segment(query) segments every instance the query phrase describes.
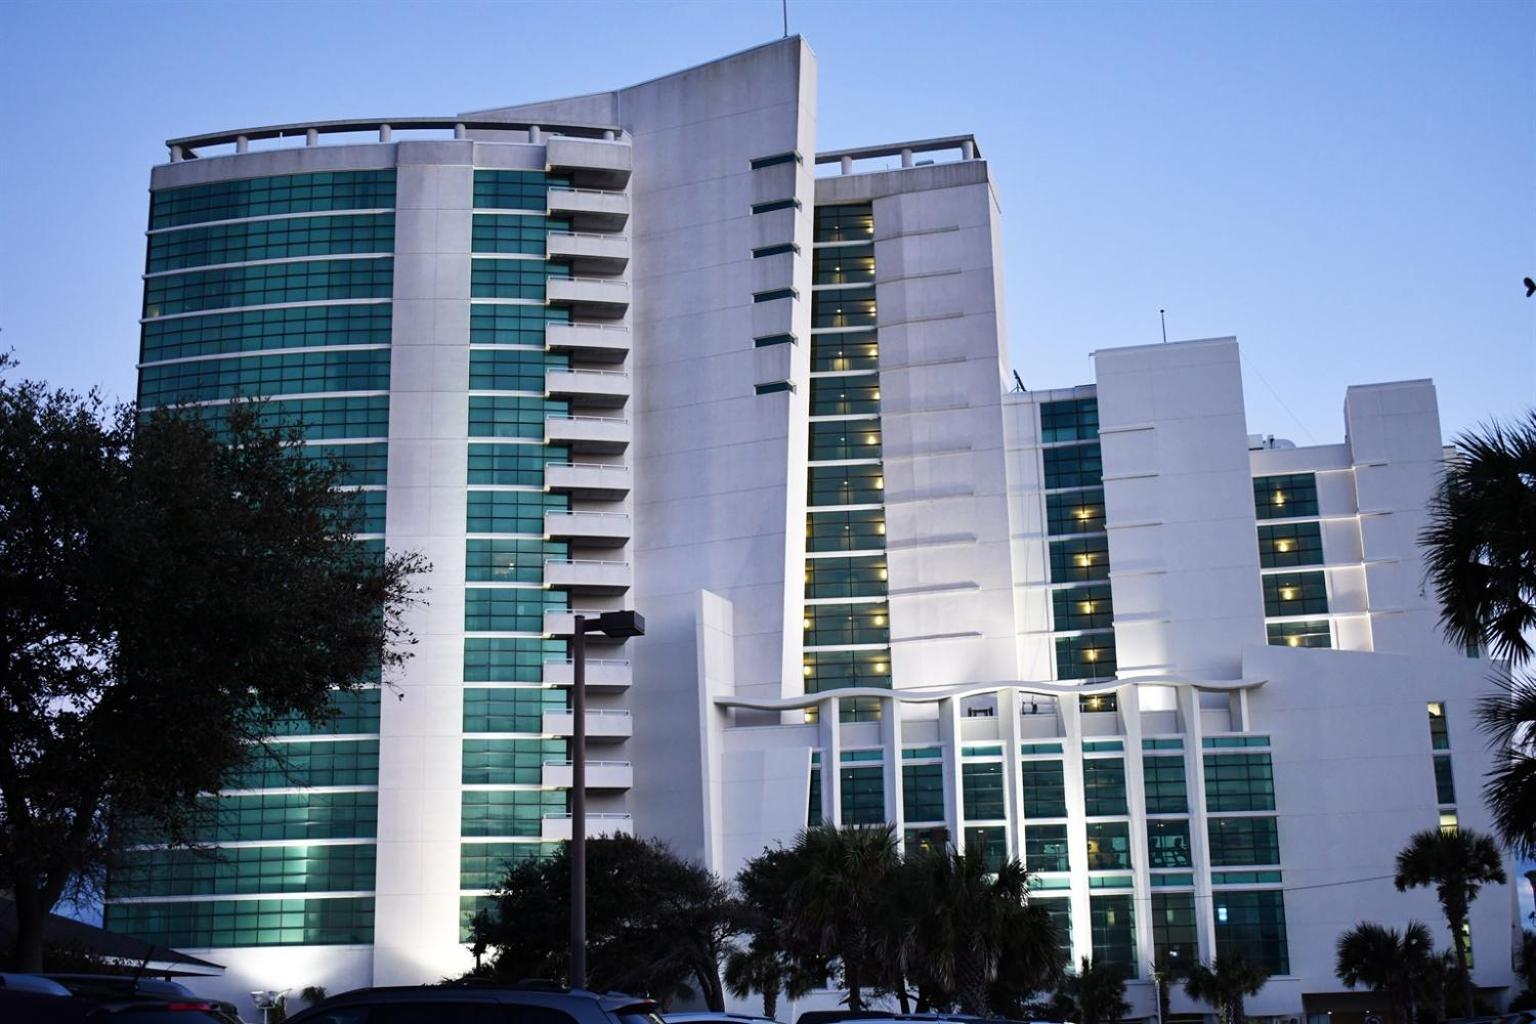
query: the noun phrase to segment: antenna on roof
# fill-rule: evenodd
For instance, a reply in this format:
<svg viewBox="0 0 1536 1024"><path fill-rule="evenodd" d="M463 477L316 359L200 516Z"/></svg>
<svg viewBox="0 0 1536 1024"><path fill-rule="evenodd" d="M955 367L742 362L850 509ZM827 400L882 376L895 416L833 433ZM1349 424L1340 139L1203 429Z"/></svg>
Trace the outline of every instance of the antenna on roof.
<svg viewBox="0 0 1536 1024"><path fill-rule="evenodd" d="M1165 345L1167 343L1167 339L1165 309L1159 309L1162 329L1162 340Z"/></svg>
<svg viewBox="0 0 1536 1024"><path fill-rule="evenodd" d="M787 7L787 0L781 0L783 17L783 37L788 38L789 34L788 30Z"/></svg>
<svg viewBox="0 0 1536 1024"><path fill-rule="evenodd" d="M1015 393L1022 393L1027 391L1024 385L1021 378L1015 369L1012 373L1015 383L1015 388L1013 389Z"/></svg>

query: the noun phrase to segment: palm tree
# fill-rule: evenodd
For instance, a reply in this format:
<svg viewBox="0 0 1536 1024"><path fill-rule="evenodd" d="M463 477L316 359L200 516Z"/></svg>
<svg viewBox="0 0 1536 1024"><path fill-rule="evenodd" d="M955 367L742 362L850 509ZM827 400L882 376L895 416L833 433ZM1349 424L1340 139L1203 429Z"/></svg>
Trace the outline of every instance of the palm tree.
<svg viewBox="0 0 1536 1024"><path fill-rule="evenodd" d="M1354 988L1363 985L1386 997L1394 1024L1413 1024L1416 1020L1417 990L1426 966L1434 957L1433 942L1428 928L1420 922L1410 922L1401 935L1395 929L1370 922L1363 922L1340 936L1336 949L1336 974L1347 987Z"/></svg>
<svg viewBox="0 0 1536 1024"><path fill-rule="evenodd" d="M925 909L917 919L913 939L917 959L938 988L956 993L962 1013L992 1017L988 987L998 978L1000 967L1009 959L1010 973L1032 973L1030 959L1044 956L1047 967L1059 957L1048 915L1032 913L1027 905L1028 875L1020 861L1009 859L992 872L979 850L963 854L952 849L916 855L912 860L912 891L917 905Z"/></svg>
<svg viewBox="0 0 1536 1024"><path fill-rule="evenodd" d="M1536 679L1529 676L1512 676L1501 681L1500 692L1484 697L1478 704L1477 713L1480 726L1495 750L1493 764L1483 791L1496 830L1512 851L1522 858L1536 858L1536 752ZM1536 551L1530 559L1536 565ZM1532 879L1532 887L1536 891L1536 879Z"/></svg>
<svg viewBox="0 0 1536 1024"><path fill-rule="evenodd" d="M1130 1010L1130 1005L1124 1000L1125 984L1123 973L1119 968L1097 963L1084 956L1077 972L1064 976L1057 992L1057 1000L1070 1008L1072 1019L1078 1024L1110 1024L1123 1018Z"/></svg>
<svg viewBox="0 0 1536 1024"><path fill-rule="evenodd" d="M746 999L754 992L761 994L764 1017L774 1018L779 994L783 990L787 966L778 952L753 942L744 949L733 949L727 956L724 972L724 984L736 998Z"/></svg>
<svg viewBox="0 0 1536 1024"><path fill-rule="evenodd" d="M1474 1006L1472 984L1466 961L1465 930L1471 905L1483 883L1506 883L1501 851L1491 838L1475 831L1427 829L1411 836L1407 846L1397 855L1395 885L1399 891L1433 885L1451 935L1465 1014L1470 1014Z"/></svg>
<svg viewBox="0 0 1536 1024"><path fill-rule="evenodd" d="M848 1009L856 1011L866 1009L862 989L871 978L869 970L871 929L888 884L894 876L899 861L892 826L820 826L801 833L794 850L804 873L790 885L788 902L792 930L824 953L841 959L844 986L848 992Z"/></svg>
<svg viewBox="0 0 1536 1024"><path fill-rule="evenodd" d="M726 981L738 998L747 998L752 990L763 994L765 1015L771 1017L779 995L795 999L824 984L828 973L827 960L816 948L798 939L791 929L789 891L795 880L803 873L796 849L771 848L746 863L736 879L750 942L747 950L736 950L727 956Z"/></svg>
<svg viewBox="0 0 1536 1024"><path fill-rule="evenodd" d="M1206 1003L1216 1009L1221 1024L1243 1024L1246 1020L1245 999L1258 993L1268 980L1269 972L1265 967L1252 963L1240 954L1220 955L1208 965L1197 963L1190 966L1184 984L1185 993L1193 999Z"/></svg>
<svg viewBox="0 0 1536 1024"><path fill-rule="evenodd" d="M1443 481L1428 507L1430 523L1418 538L1426 550L1427 576L1438 592L1442 627L1453 642L1461 646L1479 645L1518 666L1531 658L1534 650L1523 634L1536 629L1536 437L1536 411L1530 411L1510 425L1496 422L1459 435Z"/></svg>

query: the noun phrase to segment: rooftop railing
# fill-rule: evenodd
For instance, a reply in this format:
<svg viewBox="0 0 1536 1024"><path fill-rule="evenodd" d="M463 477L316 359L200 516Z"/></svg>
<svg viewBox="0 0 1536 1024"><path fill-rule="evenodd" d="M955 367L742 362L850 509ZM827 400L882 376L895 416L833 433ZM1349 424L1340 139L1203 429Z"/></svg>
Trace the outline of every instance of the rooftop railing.
<svg viewBox="0 0 1536 1024"><path fill-rule="evenodd" d="M504 140L537 144L554 135L627 144L629 137L617 126L579 123L548 124L535 122L455 117L405 117L385 119L355 119L305 122L259 127L169 139L166 143L173 163L205 156L198 150L220 146L233 146L234 153L246 153L252 141L304 138L306 146L316 146L324 136L339 135L374 134L378 143L393 143L395 131L410 132L414 138L426 133L437 133L443 138L467 139L470 132L515 133L522 138Z"/></svg>

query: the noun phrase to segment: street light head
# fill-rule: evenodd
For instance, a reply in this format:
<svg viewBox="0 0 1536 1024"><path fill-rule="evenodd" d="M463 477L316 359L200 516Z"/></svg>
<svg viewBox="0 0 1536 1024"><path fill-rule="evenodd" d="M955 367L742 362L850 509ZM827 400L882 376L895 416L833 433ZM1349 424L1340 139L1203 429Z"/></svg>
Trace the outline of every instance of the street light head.
<svg viewBox="0 0 1536 1024"><path fill-rule="evenodd" d="M633 610L622 610L603 613L586 623L586 632L600 632L615 638L624 638L642 636L645 632L643 616Z"/></svg>

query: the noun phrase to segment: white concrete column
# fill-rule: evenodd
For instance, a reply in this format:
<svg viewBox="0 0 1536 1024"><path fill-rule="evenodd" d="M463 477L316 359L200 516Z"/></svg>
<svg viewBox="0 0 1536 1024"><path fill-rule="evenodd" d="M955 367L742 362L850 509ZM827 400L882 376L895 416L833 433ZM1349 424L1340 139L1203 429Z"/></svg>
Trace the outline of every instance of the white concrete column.
<svg viewBox="0 0 1536 1024"><path fill-rule="evenodd" d="M1058 698L1058 707L1063 725L1063 767L1071 880L1070 893L1073 964L1092 955L1092 942L1083 773L1083 739L1081 713L1077 694L1065 694Z"/></svg>
<svg viewBox="0 0 1536 1024"><path fill-rule="evenodd" d="M967 161L976 159L975 145L974 140L969 139L962 142L962 158Z"/></svg>
<svg viewBox="0 0 1536 1024"><path fill-rule="evenodd" d="M382 143L390 143L392 136L392 127L388 124L381 124L379 127L379 141Z"/></svg>
<svg viewBox="0 0 1536 1024"><path fill-rule="evenodd" d="M540 126L536 125L531 125L528 130L529 142L536 144L542 142L542 132Z"/></svg>
<svg viewBox="0 0 1536 1024"><path fill-rule="evenodd" d="M243 154L248 152L249 146L249 140L247 136L243 135L236 136L235 150L237 154Z"/></svg>
<svg viewBox="0 0 1536 1024"><path fill-rule="evenodd" d="M182 146L176 145L169 147L170 153L170 158L171 162L181 162L184 158Z"/></svg>
<svg viewBox="0 0 1536 1024"><path fill-rule="evenodd" d="M944 757L942 771L943 789L946 806L946 823L951 833L950 840L957 850L964 851L963 818L963 800L961 759L960 701L954 698L946 698L939 703L940 735Z"/></svg>
<svg viewBox="0 0 1536 1024"><path fill-rule="evenodd" d="M306 131L306 146L318 146L319 136L318 130L311 128Z"/></svg>
<svg viewBox="0 0 1536 1024"><path fill-rule="evenodd" d="M883 798L885 802L886 820L896 824L898 842L902 836L903 814L902 756L900 734L900 715L901 703L893 696L881 698L882 712L880 722L881 743L884 749Z"/></svg>
<svg viewBox="0 0 1536 1024"><path fill-rule="evenodd" d="M467 138L467 132L466 125L462 123L459 123L454 125L454 138L457 140L461 140Z"/></svg>
<svg viewBox="0 0 1536 1024"><path fill-rule="evenodd" d="M1216 954L1214 932L1214 913L1211 888L1203 762L1203 729L1199 704L1200 694L1193 686L1179 685L1177 698L1185 744L1186 787L1189 800L1191 857L1195 889L1195 919L1200 960L1209 962Z"/></svg>
<svg viewBox="0 0 1536 1024"><path fill-rule="evenodd" d="M854 168L853 166L854 162L852 156L843 156L840 161L840 172L845 175L852 174Z"/></svg>
<svg viewBox="0 0 1536 1024"><path fill-rule="evenodd" d="M901 166L908 169L914 165L914 156L912 148L903 148L901 151Z"/></svg>

